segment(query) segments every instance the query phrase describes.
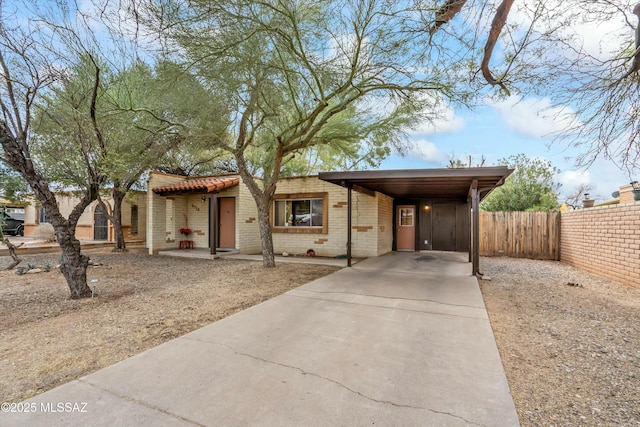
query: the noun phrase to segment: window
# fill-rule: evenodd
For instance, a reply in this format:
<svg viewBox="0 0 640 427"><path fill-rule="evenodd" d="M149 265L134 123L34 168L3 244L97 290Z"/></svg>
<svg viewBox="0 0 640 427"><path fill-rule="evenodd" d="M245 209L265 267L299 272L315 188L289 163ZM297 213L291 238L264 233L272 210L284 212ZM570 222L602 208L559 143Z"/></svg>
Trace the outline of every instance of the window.
<svg viewBox="0 0 640 427"><path fill-rule="evenodd" d="M402 227L413 227L414 223L414 209L412 208L400 208L399 225Z"/></svg>
<svg viewBox="0 0 640 427"><path fill-rule="evenodd" d="M138 206L136 205L132 205L131 208L131 223L130 234L138 234Z"/></svg>
<svg viewBox="0 0 640 427"><path fill-rule="evenodd" d="M40 224L45 223L50 223L49 218L44 207L40 207L39 210L38 217L38 221Z"/></svg>
<svg viewBox="0 0 640 427"><path fill-rule="evenodd" d="M276 232L327 233L327 227L326 208L327 206L326 193L304 193L300 194L284 194L277 195L273 205L272 217L273 231Z"/></svg>
<svg viewBox="0 0 640 427"><path fill-rule="evenodd" d="M322 227L323 223L323 199L308 199L304 200L275 200L275 221L274 225L278 227L286 226L301 227Z"/></svg>

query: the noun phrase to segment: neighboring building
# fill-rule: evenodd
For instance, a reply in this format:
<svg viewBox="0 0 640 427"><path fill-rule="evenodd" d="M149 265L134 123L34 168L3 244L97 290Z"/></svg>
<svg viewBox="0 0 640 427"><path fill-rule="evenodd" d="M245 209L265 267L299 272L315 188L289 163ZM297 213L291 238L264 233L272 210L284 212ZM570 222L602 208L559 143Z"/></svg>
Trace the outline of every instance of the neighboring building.
<svg viewBox="0 0 640 427"><path fill-rule="evenodd" d="M311 248L316 255L332 257L347 254L347 242L351 238L351 254L355 257L378 256L394 250L403 251L436 250L468 252L472 249L472 203L479 203L513 171L501 166L485 168L435 169L392 171L369 171L322 173L318 176L284 178L279 181L270 214L275 253L304 254ZM180 247L180 241L191 241L196 248L208 248L212 251L235 249L241 253L257 254L262 251L255 200L238 175L225 175L192 178L155 172L150 175L147 198L148 228L147 244L150 253ZM187 228L192 232L187 236L181 236L180 230ZM349 206L351 210L351 229L349 233Z"/></svg>
<svg viewBox="0 0 640 427"><path fill-rule="evenodd" d="M146 241L146 192L132 191L125 198L122 208L122 224L125 240ZM98 202L94 201L85 209L78 222L76 229L76 237L81 240L114 241L114 229ZM32 236L37 225L50 222L45 210L38 202L33 202L25 207L24 218L25 236ZM74 207L79 201L78 196L70 193L56 193L59 208L63 217L68 217ZM113 204L113 200L105 197L104 201L110 214Z"/></svg>
<svg viewBox="0 0 640 427"><path fill-rule="evenodd" d="M620 187L619 192L620 194L619 199L619 203L623 204L626 203L631 203L635 202L632 191L633 190L633 186L631 184L627 184Z"/></svg>

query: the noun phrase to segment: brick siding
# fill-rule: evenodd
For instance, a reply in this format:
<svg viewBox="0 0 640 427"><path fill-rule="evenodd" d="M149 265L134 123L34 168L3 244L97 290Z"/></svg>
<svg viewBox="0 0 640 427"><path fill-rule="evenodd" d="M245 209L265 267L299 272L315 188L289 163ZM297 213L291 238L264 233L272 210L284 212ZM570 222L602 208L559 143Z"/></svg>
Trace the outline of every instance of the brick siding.
<svg viewBox="0 0 640 427"><path fill-rule="evenodd" d="M631 202L617 205L605 206L566 212L562 214L561 224L560 253L562 261L587 271L595 275L612 280L625 285L640 286L640 202Z"/></svg>

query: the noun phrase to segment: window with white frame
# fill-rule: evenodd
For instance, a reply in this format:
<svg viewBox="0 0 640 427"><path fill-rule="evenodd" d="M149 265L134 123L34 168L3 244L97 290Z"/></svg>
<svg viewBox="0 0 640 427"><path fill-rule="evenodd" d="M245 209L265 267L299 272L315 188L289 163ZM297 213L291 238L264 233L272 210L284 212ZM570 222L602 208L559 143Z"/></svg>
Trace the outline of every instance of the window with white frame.
<svg viewBox="0 0 640 427"><path fill-rule="evenodd" d="M277 199L274 203L274 227L313 227L322 228L324 224L324 201L322 197L305 199Z"/></svg>

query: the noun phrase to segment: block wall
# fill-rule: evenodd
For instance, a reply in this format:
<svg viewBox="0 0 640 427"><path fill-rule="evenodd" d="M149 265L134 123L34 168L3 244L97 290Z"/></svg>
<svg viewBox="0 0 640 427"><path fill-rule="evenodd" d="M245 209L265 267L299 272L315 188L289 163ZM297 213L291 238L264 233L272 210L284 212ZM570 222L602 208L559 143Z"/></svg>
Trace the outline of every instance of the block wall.
<svg viewBox="0 0 640 427"><path fill-rule="evenodd" d="M178 231L175 227L176 220L175 203L167 203L167 198L156 194L152 190L152 188L183 181L187 178L181 176L151 172L147 187L147 217L146 221L147 227L147 246L150 254L157 254L157 251L176 247L176 235ZM167 230L167 224L172 224L171 229ZM166 209L168 205L171 209Z"/></svg>
<svg viewBox="0 0 640 427"><path fill-rule="evenodd" d="M334 256L346 254L347 232L347 189L322 181L315 177L297 177L280 179L275 195L307 193L326 193L327 199L326 230L304 230L300 232L282 232L273 228L274 251L277 255L286 252L293 254L304 254L309 249L313 249L318 256ZM201 195L158 196L152 191L147 192L147 244L150 253L179 246L179 241L186 238L179 233L180 228L189 227L192 231L188 238L194 241L195 248L207 248L209 244L208 223L209 219L208 196L204 202ZM352 256L357 257L377 256L391 251L393 235L392 225L393 211L393 199L376 192L374 197L353 191L352 231ZM219 198L234 197L236 201L236 247L243 254L260 254L262 249L256 204L247 187L241 184L218 193ZM159 186L185 181L185 177L156 173L152 173L148 185L149 190Z"/></svg>
<svg viewBox="0 0 640 427"><path fill-rule="evenodd" d="M619 190L620 192L619 201L621 204L632 203L634 202L632 191L633 188L632 185L624 185L626 186L621 186Z"/></svg>
<svg viewBox="0 0 640 427"><path fill-rule="evenodd" d="M249 190L245 185L242 183L235 188L236 192L236 246L242 254L262 254L262 248L258 220L258 214L255 201ZM258 182L260 186L263 183Z"/></svg>
<svg viewBox="0 0 640 427"><path fill-rule="evenodd" d="M276 194L315 193L327 193L327 233L291 233L273 232L274 250L277 255L286 252L293 254L303 254L309 249L313 249L318 256L334 256L346 254L347 234L347 189L321 180L314 176L282 179L278 184ZM380 255L391 250L391 245L386 242L392 238L390 221L385 218L379 223L379 211L387 212L385 206L392 205L391 199L378 193L375 197L352 191L352 257L368 257ZM381 238L378 232L381 224L390 235ZM389 207L388 217L392 215L392 207ZM378 206L383 203L383 207Z"/></svg>
<svg viewBox="0 0 640 427"><path fill-rule="evenodd" d="M625 285L640 286L640 205L640 201L622 204L584 209L562 213L561 221L560 254L562 261L604 278L607 278Z"/></svg>

